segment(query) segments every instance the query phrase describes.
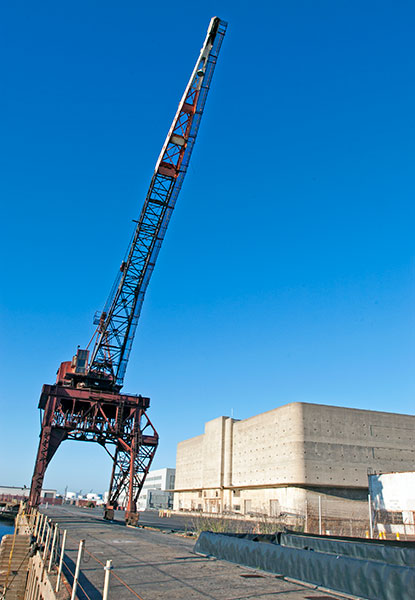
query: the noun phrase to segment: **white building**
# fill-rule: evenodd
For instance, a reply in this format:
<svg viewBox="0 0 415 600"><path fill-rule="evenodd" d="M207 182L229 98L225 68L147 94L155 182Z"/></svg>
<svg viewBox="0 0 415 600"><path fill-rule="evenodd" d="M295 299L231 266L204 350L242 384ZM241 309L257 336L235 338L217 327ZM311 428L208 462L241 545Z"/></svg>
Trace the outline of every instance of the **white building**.
<svg viewBox="0 0 415 600"><path fill-rule="evenodd" d="M88 501L92 501L99 505L103 504L103 498L102 494L99 494L91 492L87 494L86 493L86 498Z"/></svg>
<svg viewBox="0 0 415 600"><path fill-rule="evenodd" d="M415 535L415 471L410 472L397 472L374 474L369 474L369 487L372 510L372 520L373 524L378 531L403 535Z"/></svg>
<svg viewBox="0 0 415 600"><path fill-rule="evenodd" d="M141 511L149 509L168 509L173 507L173 492L175 481L175 469L169 468L165 468L161 469L155 470L149 472L144 483L138 502L137 509Z"/></svg>
<svg viewBox="0 0 415 600"><path fill-rule="evenodd" d="M137 511L143 511L149 509L168 509L173 507L173 491L175 483L175 468L164 468L150 471L146 478L137 503ZM119 505L125 508L127 501L126 493L122 493L119 498ZM105 504L108 500L108 492L105 492L103 499Z"/></svg>

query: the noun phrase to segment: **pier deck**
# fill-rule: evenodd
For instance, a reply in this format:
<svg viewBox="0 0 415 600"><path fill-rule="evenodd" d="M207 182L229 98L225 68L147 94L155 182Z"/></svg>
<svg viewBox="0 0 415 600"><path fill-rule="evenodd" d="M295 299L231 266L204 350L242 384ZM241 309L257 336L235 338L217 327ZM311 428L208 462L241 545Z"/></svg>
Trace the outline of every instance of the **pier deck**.
<svg viewBox="0 0 415 600"><path fill-rule="evenodd" d="M338 596L281 579L272 574L250 571L246 568L216 559L198 556L193 553L194 539L167 532L140 528L127 528L121 521L109 522L102 520L102 511L64 506L47 508L44 512L68 532L66 556L73 571L80 538L85 540L86 552L81 566L82 576L80 581L87 595L79 594L80 598L95 600L101 598L104 576L103 567L88 552L104 564L108 558L113 561L113 570L110 582L109 600L133 600L138 597L144 600L320 600L329 600ZM114 573L125 581L133 592L115 578ZM166 519L165 528L170 527Z"/></svg>

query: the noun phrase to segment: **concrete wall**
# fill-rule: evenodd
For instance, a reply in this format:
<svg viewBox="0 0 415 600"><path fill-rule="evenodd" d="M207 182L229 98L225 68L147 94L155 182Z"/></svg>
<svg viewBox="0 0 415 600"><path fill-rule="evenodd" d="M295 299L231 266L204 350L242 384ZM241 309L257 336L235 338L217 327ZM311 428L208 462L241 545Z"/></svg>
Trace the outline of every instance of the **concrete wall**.
<svg viewBox="0 0 415 600"><path fill-rule="evenodd" d="M415 416L304 403L292 403L242 421L221 417L206 423L203 435L178 443L174 509L179 510L202 510L208 512L232 511L245 514L262 512L273 514L277 512L298 513L307 503L307 497L314 504L312 488L320 489L320 494L333 495L332 505L345 504L346 499L364 501L368 469L379 471L410 470L415 462ZM338 489L350 490L348 496L337 493ZM351 490L360 490L359 499Z"/></svg>
<svg viewBox="0 0 415 600"><path fill-rule="evenodd" d="M303 456L304 434L303 430L302 403L293 403L233 424L232 464L232 486L284 484L304 482L305 478Z"/></svg>
<svg viewBox="0 0 415 600"><path fill-rule="evenodd" d="M203 486L203 452L204 434L196 437L183 441L178 444L176 462L176 470L175 489L201 489Z"/></svg>
<svg viewBox="0 0 415 600"><path fill-rule="evenodd" d="M367 468L375 471L403 471L411 469L415 463L415 416L312 404L302 404L304 436L305 483L317 485L333 485L359 487L368 487Z"/></svg>
<svg viewBox="0 0 415 600"><path fill-rule="evenodd" d="M221 487L223 484L223 471L224 449L224 429L225 417L220 417L205 424L205 433L202 446L202 484L204 488Z"/></svg>

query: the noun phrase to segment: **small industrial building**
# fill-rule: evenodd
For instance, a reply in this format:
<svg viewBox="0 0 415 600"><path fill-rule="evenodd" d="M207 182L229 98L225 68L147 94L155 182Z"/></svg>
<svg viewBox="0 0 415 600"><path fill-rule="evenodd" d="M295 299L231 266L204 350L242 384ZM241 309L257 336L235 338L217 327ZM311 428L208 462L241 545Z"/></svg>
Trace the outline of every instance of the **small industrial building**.
<svg viewBox="0 0 415 600"><path fill-rule="evenodd" d="M157 470L149 471L140 494L137 505L138 510L159 509L171 509L173 506L173 490L175 483L175 469L169 468L165 468Z"/></svg>
<svg viewBox="0 0 415 600"><path fill-rule="evenodd" d="M305 521L315 518L319 509L326 518L368 520L368 472L411 470L415 462L415 416L307 403L291 403L244 420L238 420L222 416L206 423L204 434L178 443L177 453L174 509L180 511L198 511L203 513L280 516L285 515L296 515Z"/></svg>
<svg viewBox="0 0 415 600"><path fill-rule="evenodd" d="M173 491L175 484L175 468L163 468L149 471L146 478L137 503L137 510L142 511L152 509L156 510L163 509L171 509L173 506ZM125 507L127 503L127 497L125 493L122 493L118 500L120 507ZM108 492L104 493L104 503L108 498Z"/></svg>
<svg viewBox="0 0 415 600"><path fill-rule="evenodd" d="M29 497L30 491L30 487L22 486L24 487L12 486L0 486L0 500L4 501L15 500L23 500ZM48 501L53 502L56 500L57 492L56 490L48 489L41 489L41 497L42 501L46 502Z"/></svg>
<svg viewBox="0 0 415 600"><path fill-rule="evenodd" d="M410 535L415 536L415 471L410 472L375 473L369 475L369 488L371 500L372 518L373 526L378 530L387 533L393 533L405 536Z"/></svg>

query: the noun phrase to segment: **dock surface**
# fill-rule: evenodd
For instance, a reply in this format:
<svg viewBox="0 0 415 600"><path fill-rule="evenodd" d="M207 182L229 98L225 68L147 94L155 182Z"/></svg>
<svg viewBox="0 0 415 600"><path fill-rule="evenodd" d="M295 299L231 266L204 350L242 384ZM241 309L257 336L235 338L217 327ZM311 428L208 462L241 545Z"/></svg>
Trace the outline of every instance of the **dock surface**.
<svg viewBox="0 0 415 600"><path fill-rule="evenodd" d="M199 556L193 553L195 539L172 533L166 519L166 531L144 528L131 528L124 525L119 514L114 522L103 521L102 511L78 508L66 505L42 509L62 530L67 529L66 561L73 572L80 539L84 539L86 550L81 566L81 583L84 591L80 590L78 596L82 600L99 600L102 596L104 573L103 565L108 559L112 560L113 569L110 580L109 600L240 600L331 600L339 597L312 587L307 587L261 571L254 571L225 561ZM150 524L151 519L143 517L142 524Z"/></svg>

